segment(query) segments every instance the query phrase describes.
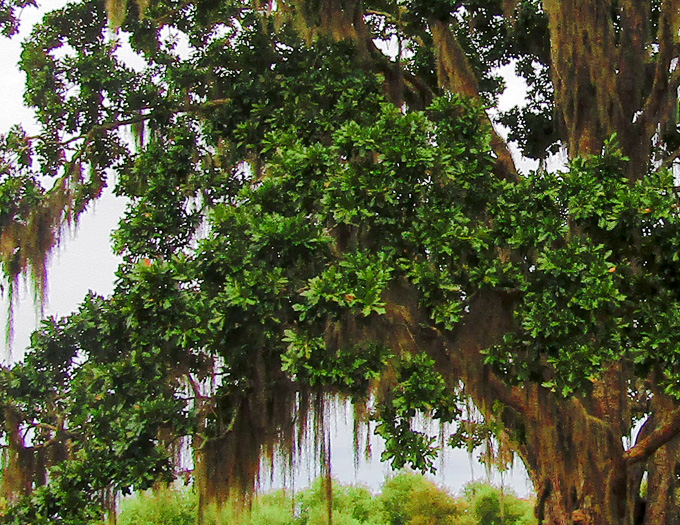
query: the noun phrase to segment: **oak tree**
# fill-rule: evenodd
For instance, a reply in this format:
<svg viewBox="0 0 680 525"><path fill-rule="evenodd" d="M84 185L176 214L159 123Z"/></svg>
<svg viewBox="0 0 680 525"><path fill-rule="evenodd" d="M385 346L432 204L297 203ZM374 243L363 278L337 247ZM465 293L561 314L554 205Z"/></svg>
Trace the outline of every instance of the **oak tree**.
<svg viewBox="0 0 680 525"><path fill-rule="evenodd" d="M471 446L495 438L494 460L502 465L512 453L524 462L537 494L536 515L542 523L678 524L680 466L680 201L673 173L679 155L680 4L679 0L284 0L275 2L227 0L79 0L47 15L24 44L21 65L27 76L25 102L36 110L41 132L30 137L18 125L0 139L0 257L10 295L21 273L31 274L38 292L44 289L45 259L63 231L110 185L130 202L112 244L123 258L112 297L88 296L73 316L44 320L24 361L0 373L5 458L0 489L7 523L84 523L111 507L112 494L167 481L178 473L183 443L191 445L201 508L252 491L263 458L299 454L305 435L316 435L316 451L327 459L324 406L329 395L348 395L386 443L386 461L431 470L438 440L412 426L419 413L451 425L450 446ZM497 109L507 67L526 83L526 97L508 112ZM0 0L1 29L11 36L27 0Z"/></svg>

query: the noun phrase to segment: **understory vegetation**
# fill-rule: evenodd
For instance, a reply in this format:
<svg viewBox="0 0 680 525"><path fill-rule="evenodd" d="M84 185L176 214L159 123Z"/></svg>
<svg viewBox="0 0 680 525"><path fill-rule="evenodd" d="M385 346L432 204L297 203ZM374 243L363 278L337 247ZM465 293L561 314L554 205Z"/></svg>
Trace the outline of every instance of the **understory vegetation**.
<svg viewBox="0 0 680 525"><path fill-rule="evenodd" d="M379 494L375 495L365 486L344 484L332 480L332 497L328 499L327 480L320 477L308 488L297 493L284 489L260 495L254 499L249 509L236 509L233 505L211 510L204 516L204 525L325 525L329 523L340 525L527 525L536 523L533 513L533 502L518 498L510 491L479 482L472 482L464 488L460 497L456 497L423 476L409 473L401 473L386 480ZM117 525L192 525L196 523L197 495L189 486L138 493L123 500Z"/></svg>

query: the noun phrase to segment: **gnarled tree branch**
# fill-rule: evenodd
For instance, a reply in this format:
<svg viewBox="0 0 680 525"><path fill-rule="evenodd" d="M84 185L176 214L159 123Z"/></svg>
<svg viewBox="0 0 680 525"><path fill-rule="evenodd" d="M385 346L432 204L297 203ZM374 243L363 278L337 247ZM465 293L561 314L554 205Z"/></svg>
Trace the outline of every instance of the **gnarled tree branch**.
<svg viewBox="0 0 680 525"><path fill-rule="evenodd" d="M624 459L627 464L631 465L647 459L661 447L680 434L680 408L674 411L666 418L665 422L653 430L644 438L631 448L624 453Z"/></svg>
<svg viewBox="0 0 680 525"><path fill-rule="evenodd" d="M440 20L433 19L429 21L435 47L435 55L437 59L437 67L438 79L440 86L447 90L474 98L479 98L479 90L478 81L466 56L451 29L449 24ZM506 143L498 134L489 121L492 131L491 145L497 157L498 175L507 180L514 181L519 180L516 168L510 152Z"/></svg>

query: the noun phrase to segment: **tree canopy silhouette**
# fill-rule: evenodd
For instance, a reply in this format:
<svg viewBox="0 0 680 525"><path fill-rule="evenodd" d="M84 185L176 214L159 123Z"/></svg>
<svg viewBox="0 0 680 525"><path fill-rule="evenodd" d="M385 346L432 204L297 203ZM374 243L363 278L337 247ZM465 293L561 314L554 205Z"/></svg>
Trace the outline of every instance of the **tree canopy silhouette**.
<svg viewBox="0 0 680 525"><path fill-rule="evenodd" d="M130 201L112 245L123 258L112 297L91 296L68 318L44 320L25 359L0 373L4 459L1 485L5 523L84 523L111 507L115 492L150 486L176 477L183 444L191 445L200 509L252 491L263 458L299 454L306 435L315 435L315 451L326 457L324 406L329 395L351 396L360 420L372 420L393 465L432 470L438 439L412 427L419 413L452 425L448 445L470 447L494 437L493 460L502 465L513 453L524 462L537 494L536 516L544 523L669 524L680 521L677 497L680 450L680 200L672 171L680 153L678 118L680 0L311 0L266 2L229 0L80 0L45 16L25 44L20 65L27 74L25 102L35 108L42 130L30 137L18 125L0 139L0 256L10 295L20 274L32 274L38 292L44 288L45 259L60 234L110 184ZM505 85L498 68L511 64L527 85L527 98L508 112L495 108ZM32 0L0 1L0 25L7 36L16 31L18 12ZM505 140L491 124L503 124L522 156L539 161L535 172L518 170ZM565 150L569 165L549 170L548 156ZM139 57L132 68L120 54L126 42Z"/></svg>

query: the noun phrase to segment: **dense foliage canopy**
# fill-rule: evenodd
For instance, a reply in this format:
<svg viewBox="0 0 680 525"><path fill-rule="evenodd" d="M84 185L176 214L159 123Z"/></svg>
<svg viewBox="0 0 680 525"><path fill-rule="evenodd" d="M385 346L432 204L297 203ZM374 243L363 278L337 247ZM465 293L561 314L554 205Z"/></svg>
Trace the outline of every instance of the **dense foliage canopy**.
<svg viewBox="0 0 680 525"><path fill-rule="evenodd" d="M502 466L514 452L524 462L538 494L536 517L549 523L676 523L680 432L680 212L672 167L680 153L678 114L680 3L676 0L311 0L249 3L236 0L79 0L47 15L24 45L21 65L27 75L25 102L35 108L42 131L30 137L18 126L0 139L0 258L11 295L22 272L31 274L39 292L44 286L45 258L60 234L110 184L130 202L112 244L123 260L112 297L89 296L71 317L44 320L25 359L0 373L5 458L1 486L7 523L84 523L110 508L116 492L149 487L179 474L183 447L191 447L200 508L252 490L262 458L278 453L292 460L310 434L321 458L327 457L324 408L329 395L342 394L356 402L358 420L372 419L393 465L432 470L438 439L412 427L418 414L453 424L449 445L472 447L496 437L489 458ZM505 86L498 67L511 64L527 86L527 98L509 112L493 111ZM508 128L508 140L539 168L521 175L491 120ZM19 9L31 1L2 0L0 22L6 35L15 31ZM562 151L569 161L549 170L549 154ZM138 57L133 68L122 54L128 45ZM647 479L646 508L639 487Z"/></svg>

